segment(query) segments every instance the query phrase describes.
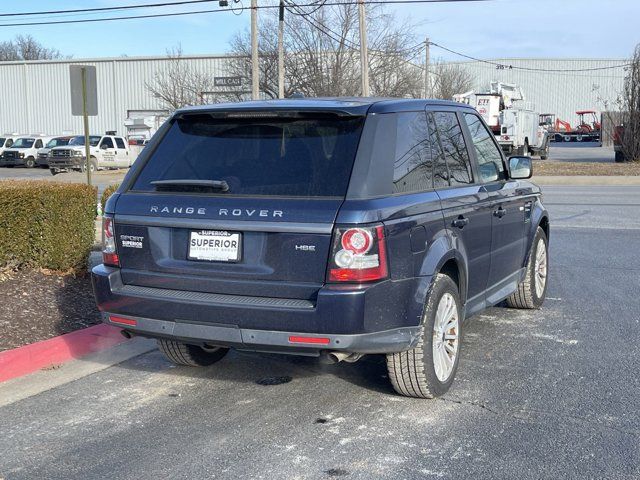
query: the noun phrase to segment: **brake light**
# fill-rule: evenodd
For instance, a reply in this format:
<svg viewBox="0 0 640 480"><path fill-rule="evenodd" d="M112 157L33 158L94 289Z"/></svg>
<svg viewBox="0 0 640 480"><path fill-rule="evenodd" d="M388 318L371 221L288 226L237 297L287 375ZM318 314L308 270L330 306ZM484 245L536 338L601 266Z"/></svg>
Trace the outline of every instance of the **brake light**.
<svg viewBox="0 0 640 480"><path fill-rule="evenodd" d="M103 218L102 238L103 242L103 262L105 265L119 267L120 265L119 259L116 248L113 217L105 216Z"/></svg>
<svg viewBox="0 0 640 480"><path fill-rule="evenodd" d="M335 227L328 273L328 282L349 282L356 283L377 281L388 277L388 271L386 245L383 225L378 226L350 228L340 227Z"/></svg>

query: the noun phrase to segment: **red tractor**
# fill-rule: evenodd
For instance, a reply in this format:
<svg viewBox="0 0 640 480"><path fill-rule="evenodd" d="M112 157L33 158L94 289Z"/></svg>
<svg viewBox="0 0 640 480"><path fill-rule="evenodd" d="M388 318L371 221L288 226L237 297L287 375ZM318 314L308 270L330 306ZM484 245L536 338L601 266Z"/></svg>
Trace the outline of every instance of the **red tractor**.
<svg viewBox="0 0 640 480"><path fill-rule="evenodd" d="M577 111L576 113L579 118L578 124L575 130L577 132L586 133L599 132L601 129L601 125L600 121L596 112L591 110L587 110L583 111Z"/></svg>

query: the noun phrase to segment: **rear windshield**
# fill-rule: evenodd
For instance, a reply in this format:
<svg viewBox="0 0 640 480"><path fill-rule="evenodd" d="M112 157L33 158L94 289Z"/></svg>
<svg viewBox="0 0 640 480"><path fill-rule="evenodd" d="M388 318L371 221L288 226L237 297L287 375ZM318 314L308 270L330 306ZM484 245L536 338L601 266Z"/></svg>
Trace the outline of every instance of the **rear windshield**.
<svg viewBox="0 0 640 480"><path fill-rule="evenodd" d="M363 124L363 117L345 118L333 116L306 118L214 118L209 115L193 115L175 121L151 156L134 183L133 191L154 191L152 182L164 180L201 181L225 181L228 189L223 195L305 196L316 197L345 196Z"/></svg>

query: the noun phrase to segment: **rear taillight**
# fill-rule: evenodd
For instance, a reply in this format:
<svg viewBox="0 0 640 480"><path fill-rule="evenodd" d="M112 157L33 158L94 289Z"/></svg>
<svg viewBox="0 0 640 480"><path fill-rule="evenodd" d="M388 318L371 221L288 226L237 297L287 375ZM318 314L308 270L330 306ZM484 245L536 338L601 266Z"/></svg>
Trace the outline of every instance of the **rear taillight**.
<svg viewBox="0 0 640 480"><path fill-rule="evenodd" d="M120 265L119 259L116 248L116 243L115 239L113 218L105 215L103 218L102 238L103 246L103 262L105 265L119 267Z"/></svg>
<svg viewBox="0 0 640 480"><path fill-rule="evenodd" d="M350 282L355 283L377 281L388 277L387 252L383 225L369 227L336 227L334 231L331 254L328 271L328 282Z"/></svg>

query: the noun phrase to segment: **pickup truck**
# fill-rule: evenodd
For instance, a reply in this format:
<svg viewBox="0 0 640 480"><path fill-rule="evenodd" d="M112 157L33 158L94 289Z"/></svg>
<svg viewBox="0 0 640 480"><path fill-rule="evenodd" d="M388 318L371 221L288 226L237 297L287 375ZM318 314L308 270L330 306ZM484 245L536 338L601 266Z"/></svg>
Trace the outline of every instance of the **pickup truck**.
<svg viewBox="0 0 640 480"><path fill-rule="evenodd" d="M136 157L131 154L128 144L123 137L108 135L89 135L90 157L89 167L92 172L97 170L108 169L127 168L131 166ZM49 169L53 176L64 171L76 170L84 171L86 167L85 154L85 137L80 135L71 138L66 146L52 147L48 159Z"/></svg>
<svg viewBox="0 0 640 480"><path fill-rule="evenodd" d="M36 165L42 168L48 168L48 158L50 151L53 147L60 146L66 146L73 137L71 136L61 136L59 137L55 137L48 141L43 148L39 149L37 152Z"/></svg>

